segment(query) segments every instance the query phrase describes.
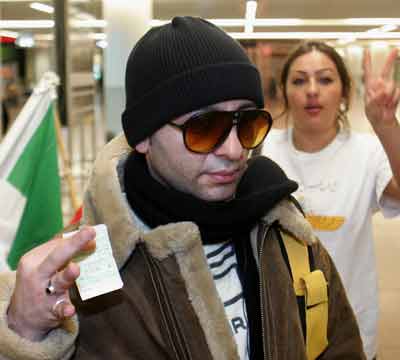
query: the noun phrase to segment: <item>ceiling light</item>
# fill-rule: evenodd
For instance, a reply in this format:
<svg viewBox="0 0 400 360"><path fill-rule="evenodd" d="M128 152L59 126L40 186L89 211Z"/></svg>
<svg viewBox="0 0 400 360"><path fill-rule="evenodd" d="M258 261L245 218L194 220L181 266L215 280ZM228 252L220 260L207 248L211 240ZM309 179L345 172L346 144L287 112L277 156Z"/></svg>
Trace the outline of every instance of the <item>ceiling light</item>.
<svg viewBox="0 0 400 360"><path fill-rule="evenodd" d="M219 18L216 18L212 19L205 19L208 21L212 23L217 26L224 27L233 27L244 26L245 24L245 19L235 19L233 18L229 19ZM153 19L151 20L150 21L150 27L156 27L164 25L171 22L169 21L171 20L165 20Z"/></svg>
<svg viewBox="0 0 400 360"><path fill-rule="evenodd" d="M342 19L344 23L344 24L348 25L359 26L377 26L389 24L394 24L399 25L400 23L400 18L351 18L347 19Z"/></svg>
<svg viewBox="0 0 400 360"><path fill-rule="evenodd" d="M368 30L367 32L369 33L384 32L389 32L397 29L398 26L394 24L386 24L386 25L376 28Z"/></svg>
<svg viewBox="0 0 400 360"><path fill-rule="evenodd" d="M88 20L92 21L97 19L93 16L93 15L86 12L79 11L75 11L73 15L78 20Z"/></svg>
<svg viewBox="0 0 400 360"><path fill-rule="evenodd" d="M36 2L34 2L30 4L30 6L31 8L36 10L48 13L54 13L54 7L44 4Z"/></svg>
<svg viewBox="0 0 400 360"><path fill-rule="evenodd" d="M38 41L53 41L54 39L54 34L35 34L34 37L35 40Z"/></svg>
<svg viewBox="0 0 400 360"><path fill-rule="evenodd" d="M253 31L254 22L256 17L257 5L257 1L250 0L252 1L246 1L246 5L245 24L245 33L249 33Z"/></svg>
<svg viewBox="0 0 400 360"><path fill-rule="evenodd" d="M24 48L32 48L35 44L35 42L32 34L30 33L22 33L16 40L15 42L17 46Z"/></svg>
<svg viewBox="0 0 400 360"><path fill-rule="evenodd" d="M233 32L231 33L227 33L236 39L337 39L344 36L344 35L349 33L335 33L329 32L331 33L323 32L255 32L251 33L237 32Z"/></svg>
<svg viewBox="0 0 400 360"><path fill-rule="evenodd" d="M389 32L397 29L398 27L397 25L393 24L387 24L383 26L379 29L383 32Z"/></svg>
<svg viewBox="0 0 400 360"><path fill-rule="evenodd" d="M105 33L89 33L88 36L90 39L97 40L106 40L107 37Z"/></svg>
<svg viewBox="0 0 400 360"><path fill-rule="evenodd" d="M105 20L100 20L94 19L92 20L71 20L71 26L77 28L102 28L106 27L107 23Z"/></svg>
<svg viewBox="0 0 400 360"><path fill-rule="evenodd" d="M101 48L104 49L108 46L108 44L106 40L100 40L96 42L96 45Z"/></svg>
<svg viewBox="0 0 400 360"><path fill-rule="evenodd" d="M400 18L355 18L333 19L312 19L290 18L256 18L253 23L253 27L283 26L317 26L321 27L334 26L373 26L396 25L400 25ZM246 19L233 18L229 19L213 18L208 19L208 21L213 23L218 26L225 27L236 27L245 26ZM154 19L150 21L150 26L154 27L163 25L170 22L170 20L164 20Z"/></svg>
<svg viewBox="0 0 400 360"><path fill-rule="evenodd" d="M154 19L150 20L150 27L156 27L164 25L170 22L170 20L165 20Z"/></svg>
<svg viewBox="0 0 400 360"><path fill-rule="evenodd" d="M229 35L236 39L296 39L326 39L324 40L333 39L333 40L340 39L355 39L353 38L362 39L400 39L400 32L378 33L356 32L255 32L251 33L237 32L230 32Z"/></svg>
<svg viewBox="0 0 400 360"><path fill-rule="evenodd" d="M384 41L375 41L370 44L370 47L375 48L380 48L380 49L388 47L388 43Z"/></svg>
<svg viewBox="0 0 400 360"><path fill-rule="evenodd" d="M18 36L19 35L18 32L8 31L0 31L0 37L5 37L12 38L16 39Z"/></svg>
<svg viewBox="0 0 400 360"><path fill-rule="evenodd" d="M360 33L356 33L357 38L364 39L384 39L382 40L391 39L400 39L400 32L380 32L371 34L366 32L362 32Z"/></svg>
<svg viewBox="0 0 400 360"><path fill-rule="evenodd" d="M339 45L346 45L356 41L357 39L354 35L351 35L338 39L338 41L337 41Z"/></svg>
<svg viewBox="0 0 400 360"><path fill-rule="evenodd" d="M29 29L46 28L50 28L54 27L54 21L52 20L0 20L0 30L1 28L8 29Z"/></svg>
<svg viewBox="0 0 400 360"><path fill-rule="evenodd" d="M0 20L0 29L27 29L50 28L54 28L54 20ZM72 27L79 28L104 28L107 23L103 20L71 20Z"/></svg>

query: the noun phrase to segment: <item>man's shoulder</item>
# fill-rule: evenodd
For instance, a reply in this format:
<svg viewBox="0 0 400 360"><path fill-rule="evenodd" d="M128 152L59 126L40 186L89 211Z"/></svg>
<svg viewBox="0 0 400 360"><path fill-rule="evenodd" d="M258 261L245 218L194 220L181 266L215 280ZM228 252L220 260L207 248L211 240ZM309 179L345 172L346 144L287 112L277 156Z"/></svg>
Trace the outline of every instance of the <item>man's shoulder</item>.
<svg viewBox="0 0 400 360"><path fill-rule="evenodd" d="M278 224L280 229L288 233L298 241L308 245L314 244L317 240L317 239L310 224L306 219L300 210L292 200L289 198L281 201L272 209L267 213L263 219L264 222L268 224Z"/></svg>

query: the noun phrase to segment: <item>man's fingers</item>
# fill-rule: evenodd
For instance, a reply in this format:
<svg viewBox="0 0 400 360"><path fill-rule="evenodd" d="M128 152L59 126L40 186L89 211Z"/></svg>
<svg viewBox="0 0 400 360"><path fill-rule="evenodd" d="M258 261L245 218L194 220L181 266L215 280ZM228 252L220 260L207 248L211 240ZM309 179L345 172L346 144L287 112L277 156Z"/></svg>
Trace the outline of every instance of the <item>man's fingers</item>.
<svg viewBox="0 0 400 360"><path fill-rule="evenodd" d="M71 303L65 303L67 304L63 304L62 313L63 318L67 318L72 317L75 313L75 308L73 304Z"/></svg>
<svg viewBox="0 0 400 360"><path fill-rule="evenodd" d="M64 298L60 298L53 304L51 312L57 320L61 320L73 316L75 313L75 308L73 304L71 303L69 299Z"/></svg>
<svg viewBox="0 0 400 360"><path fill-rule="evenodd" d="M49 254L41 263L38 268L38 272L45 278L50 278L60 269L70 262L71 259L79 252L83 250L87 251L87 247L94 247L92 242L95 237L95 229L88 227L79 231L71 237L60 239L58 243Z"/></svg>
<svg viewBox="0 0 400 360"><path fill-rule="evenodd" d="M54 294L64 293L71 288L75 281L79 276L80 272L78 264L73 263L69 263L67 267L53 275L50 281L54 289Z"/></svg>
<svg viewBox="0 0 400 360"><path fill-rule="evenodd" d="M393 49L389 54L389 55L387 58L382 70L381 75L383 78L388 79L390 78L394 63L397 57L398 52L397 49Z"/></svg>

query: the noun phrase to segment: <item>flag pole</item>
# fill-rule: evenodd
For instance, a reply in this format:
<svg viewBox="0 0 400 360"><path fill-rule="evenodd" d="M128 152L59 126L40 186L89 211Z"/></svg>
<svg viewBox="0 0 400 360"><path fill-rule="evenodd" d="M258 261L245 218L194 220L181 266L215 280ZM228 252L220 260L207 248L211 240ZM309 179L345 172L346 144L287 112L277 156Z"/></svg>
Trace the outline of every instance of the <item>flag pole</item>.
<svg viewBox="0 0 400 360"><path fill-rule="evenodd" d="M57 109L56 108L56 103L53 107L53 112L55 121L55 125L56 133L58 148L60 152L61 157L66 178L68 186L69 194L71 202L74 212L77 212L80 206L78 199L77 193L74 180L72 176L72 173L70 165L70 160L63 141L61 131L61 125Z"/></svg>

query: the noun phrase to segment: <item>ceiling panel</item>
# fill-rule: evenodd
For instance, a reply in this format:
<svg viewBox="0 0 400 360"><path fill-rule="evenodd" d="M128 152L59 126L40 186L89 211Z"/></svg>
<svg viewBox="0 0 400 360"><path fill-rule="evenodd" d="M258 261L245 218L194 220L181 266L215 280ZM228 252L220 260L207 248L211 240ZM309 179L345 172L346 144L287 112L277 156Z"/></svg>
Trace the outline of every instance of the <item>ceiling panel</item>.
<svg viewBox="0 0 400 360"><path fill-rule="evenodd" d="M333 1L323 0L260 0L257 12L257 18L296 18L319 19L328 18L385 17L400 17L400 0L337 0ZM199 16L207 18L244 18L246 0L153 0L153 17L157 19L169 19L176 15L186 15ZM33 10L29 6L30 1L9 1L0 0L0 20L17 20L24 19L28 20L51 19L52 15ZM91 14L98 19L102 19L102 0L69 0L76 10ZM306 30L321 31L363 31L369 28L345 28L341 27L317 28L313 27ZM262 30L279 31L305 31L305 28L281 28L262 29ZM40 1L52 5L52 1L42 1ZM128 1L143 1L141 0L125 0Z"/></svg>
<svg viewBox="0 0 400 360"><path fill-rule="evenodd" d="M376 17L400 17L400 1L396 0L337 0L333 1L323 0L274 0L272 1L263 2L262 11L258 15L259 17L296 18L341 18Z"/></svg>
<svg viewBox="0 0 400 360"><path fill-rule="evenodd" d="M257 17L264 18L293 18L340 18L363 17L400 17L400 1L396 0L337 0L333 1L323 0L264 0L258 2ZM244 16L245 6L245 0L154 0L154 18L168 19L176 15L194 15L209 18L239 18Z"/></svg>

